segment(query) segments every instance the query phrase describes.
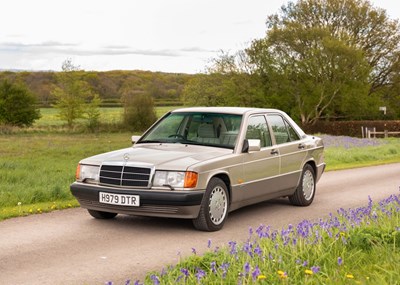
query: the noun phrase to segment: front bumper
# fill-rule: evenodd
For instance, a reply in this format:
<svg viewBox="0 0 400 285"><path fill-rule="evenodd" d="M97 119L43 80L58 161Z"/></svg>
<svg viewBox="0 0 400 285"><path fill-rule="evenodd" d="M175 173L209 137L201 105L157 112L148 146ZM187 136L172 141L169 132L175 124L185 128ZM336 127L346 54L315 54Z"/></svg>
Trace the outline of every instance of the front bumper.
<svg viewBox="0 0 400 285"><path fill-rule="evenodd" d="M147 189L125 189L88 184L78 182L74 182L70 187L72 194L75 196L82 207L87 209L100 211L133 215L162 217L183 218L192 219L198 216L202 199L205 192L201 190L185 191L158 191ZM140 195L140 207L123 206L99 203L99 192L104 192L116 194L136 195Z"/></svg>

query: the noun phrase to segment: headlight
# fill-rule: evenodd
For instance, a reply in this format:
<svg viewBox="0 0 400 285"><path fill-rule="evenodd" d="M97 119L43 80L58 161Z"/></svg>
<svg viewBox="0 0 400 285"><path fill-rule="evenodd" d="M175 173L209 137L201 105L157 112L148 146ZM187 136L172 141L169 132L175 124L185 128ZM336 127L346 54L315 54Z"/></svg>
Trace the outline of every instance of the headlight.
<svg viewBox="0 0 400 285"><path fill-rule="evenodd" d="M197 177L198 177L197 173L193 172L187 172L165 171L156 171L153 182L153 186L159 187L163 186L165 187L166 186L174 188L194 188L197 184Z"/></svg>
<svg viewBox="0 0 400 285"><path fill-rule="evenodd" d="M100 167L98 166L89 165L79 164L77 168L76 174L76 178L78 181L97 182L99 181L99 171Z"/></svg>

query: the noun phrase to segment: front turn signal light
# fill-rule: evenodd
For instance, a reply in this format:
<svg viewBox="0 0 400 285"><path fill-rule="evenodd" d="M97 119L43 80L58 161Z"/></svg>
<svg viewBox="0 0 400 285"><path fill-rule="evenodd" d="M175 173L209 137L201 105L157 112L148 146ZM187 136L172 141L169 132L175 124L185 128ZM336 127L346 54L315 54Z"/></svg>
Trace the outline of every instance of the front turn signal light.
<svg viewBox="0 0 400 285"><path fill-rule="evenodd" d="M78 164L76 171L76 176L75 174L76 180L78 180L80 179L80 164Z"/></svg>
<svg viewBox="0 0 400 285"><path fill-rule="evenodd" d="M184 184L184 188L195 188L197 185L198 178L198 174L195 172L187 171L185 174Z"/></svg>

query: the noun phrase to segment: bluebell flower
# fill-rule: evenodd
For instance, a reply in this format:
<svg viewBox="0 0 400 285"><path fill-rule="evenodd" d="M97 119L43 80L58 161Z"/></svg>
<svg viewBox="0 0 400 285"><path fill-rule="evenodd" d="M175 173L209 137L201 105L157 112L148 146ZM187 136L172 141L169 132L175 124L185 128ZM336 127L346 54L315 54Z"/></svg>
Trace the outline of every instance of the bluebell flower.
<svg viewBox="0 0 400 285"><path fill-rule="evenodd" d="M197 271L195 275L197 279L197 281L200 281L203 277L207 276L206 275L205 271L201 270L203 269L197 268Z"/></svg>
<svg viewBox="0 0 400 285"><path fill-rule="evenodd" d="M341 257L338 257L337 261L339 266L341 266L343 263L343 261Z"/></svg>
<svg viewBox="0 0 400 285"><path fill-rule="evenodd" d="M257 280L257 278L260 274L261 273L258 266L256 266L255 269L252 274L253 281Z"/></svg>
<svg viewBox="0 0 400 285"><path fill-rule="evenodd" d="M150 278L153 282L154 285L159 285L160 283L160 281L157 275L153 274L150 276Z"/></svg>
<svg viewBox="0 0 400 285"><path fill-rule="evenodd" d="M250 265L247 261L244 265L244 271L245 275L248 275L250 271Z"/></svg>
<svg viewBox="0 0 400 285"><path fill-rule="evenodd" d="M315 274L319 273L320 271L320 267L318 266L315 266L311 267L312 272Z"/></svg>

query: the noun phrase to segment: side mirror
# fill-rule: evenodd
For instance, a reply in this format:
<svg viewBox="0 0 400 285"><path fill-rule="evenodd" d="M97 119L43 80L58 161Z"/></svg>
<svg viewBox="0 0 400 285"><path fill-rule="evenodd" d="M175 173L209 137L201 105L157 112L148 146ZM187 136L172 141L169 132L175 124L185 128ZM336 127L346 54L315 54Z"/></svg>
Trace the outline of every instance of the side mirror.
<svg viewBox="0 0 400 285"><path fill-rule="evenodd" d="M260 151L261 149L261 140L257 139L245 139L243 145L242 152L245 153L257 151Z"/></svg>
<svg viewBox="0 0 400 285"><path fill-rule="evenodd" d="M133 144L134 144L139 140L141 136L140 136L135 135L131 137L132 143Z"/></svg>

